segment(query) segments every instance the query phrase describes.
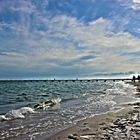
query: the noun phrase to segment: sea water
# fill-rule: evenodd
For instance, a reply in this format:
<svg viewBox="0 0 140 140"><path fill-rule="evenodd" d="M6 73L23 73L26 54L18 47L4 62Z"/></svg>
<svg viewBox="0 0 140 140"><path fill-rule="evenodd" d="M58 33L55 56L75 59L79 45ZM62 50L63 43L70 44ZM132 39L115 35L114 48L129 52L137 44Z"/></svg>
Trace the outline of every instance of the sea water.
<svg viewBox="0 0 140 140"><path fill-rule="evenodd" d="M56 133L65 128L69 127L74 124L78 121L94 115L102 113L113 110L120 104L126 102L135 101L134 92L136 91L136 87L121 81L116 82L110 81L105 82L103 81L74 81L76 82L70 81L24 81L0 81L0 139L18 140L27 139L25 140L32 139L39 139L42 137L47 137ZM47 101L51 101L55 104L49 106L49 105L36 109L34 105L41 105Z"/></svg>

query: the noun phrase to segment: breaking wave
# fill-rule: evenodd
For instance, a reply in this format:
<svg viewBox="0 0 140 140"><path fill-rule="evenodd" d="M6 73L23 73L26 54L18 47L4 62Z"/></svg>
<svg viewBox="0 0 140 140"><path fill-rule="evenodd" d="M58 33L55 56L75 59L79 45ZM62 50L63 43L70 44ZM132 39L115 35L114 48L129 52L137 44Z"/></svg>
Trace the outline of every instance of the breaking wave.
<svg viewBox="0 0 140 140"><path fill-rule="evenodd" d="M34 113L34 109L33 109L29 107L23 107L21 108L16 110L12 110L7 113L4 115L0 115L0 121L3 121L15 119L21 119L25 118L26 113L27 114Z"/></svg>
<svg viewBox="0 0 140 140"><path fill-rule="evenodd" d="M50 107L52 107L60 103L61 101L61 99L59 98L56 99L48 100L37 104L32 107L34 108L28 107L21 107L20 109L12 110L11 110L4 115L0 115L0 121L6 121L16 119L24 119L26 114L30 114L35 113L36 110L41 109L45 110L46 109Z"/></svg>

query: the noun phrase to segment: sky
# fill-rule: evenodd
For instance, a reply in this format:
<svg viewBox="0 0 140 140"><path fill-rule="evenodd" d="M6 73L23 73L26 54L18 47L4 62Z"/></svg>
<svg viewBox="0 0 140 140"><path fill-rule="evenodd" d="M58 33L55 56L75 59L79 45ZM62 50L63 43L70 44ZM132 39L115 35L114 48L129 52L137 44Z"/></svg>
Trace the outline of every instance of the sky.
<svg viewBox="0 0 140 140"><path fill-rule="evenodd" d="M75 77L88 75L88 76L100 73L110 73L139 72L140 64L140 0L0 0L0 79L25 78L32 78L36 77L40 78L49 77Z"/></svg>

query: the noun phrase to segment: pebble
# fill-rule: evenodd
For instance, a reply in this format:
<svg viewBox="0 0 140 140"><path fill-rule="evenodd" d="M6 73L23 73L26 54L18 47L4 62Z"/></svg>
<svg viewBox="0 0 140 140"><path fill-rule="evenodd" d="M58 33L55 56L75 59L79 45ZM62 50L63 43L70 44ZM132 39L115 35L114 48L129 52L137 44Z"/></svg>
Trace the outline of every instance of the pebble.
<svg viewBox="0 0 140 140"><path fill-rule="evenodd" d="M140 140L140 103L138 102L133 104L134 108L134 110L130 112L126 115L125 116L121 116L112 123L111 125L102 127L101 130L102 131L101 135L97 137L97 135L83 135L79 136L74 134L72 136L72 134L68 136L69 139L78 140L95 140L96 138L100 140L129 140Z"/></svg>
<svg viewBox="0 0 140 140"><path fill-rule="evenodd" d="M78 136L74 134L70 134L68 137L69 139L78 140L79 140Z"/></svg>
<svg viewBox="0 0 140 140"><path fill-rule="evenodd" d="M123 116L122 116L115 121L109 126L104 128L104 129L102 130L106 132L102 133L104 138L104 140L110 139L111 140L125 140L129 139L136 140L140 140L140 103L135 103L134 106L135 110L129 113L129 115Z"/></svg>
<svg viewBox="0 0 140 140"><path fill-rule="evenodd" d="M139 127L140 127L140 122L136 122L136 124L134 124L134 126Z"/></svg>

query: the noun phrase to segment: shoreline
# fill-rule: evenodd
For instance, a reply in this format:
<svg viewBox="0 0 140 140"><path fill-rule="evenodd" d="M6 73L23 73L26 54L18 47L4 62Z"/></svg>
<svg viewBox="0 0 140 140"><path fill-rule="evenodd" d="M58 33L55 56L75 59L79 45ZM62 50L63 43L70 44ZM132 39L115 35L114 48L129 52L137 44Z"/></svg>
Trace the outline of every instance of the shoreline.
<svg viewBox="0 0 140 140"><path fill-rule="evenodd" d="M88 137L92 137L92 139L99 139L101 135L102 131L101 129L102 127L106 127L114 121L121 116L124 116L131 111L133 111L133 108L130 106L126 106L128 107L123 107L118 111L110 111L100 114L94 115L93 117L87 118L83 120L81 120L71 127L65 129L47 138L43 139L44 140L69 140L73 139L78 140L85 140L81 137L87 136Z"/></svg>
<svg viewBox="0 0 140 140"><path fill-rule="evenodd" d="M125 104L124 104L117 107L122 107L118 110L110 111L100 114L95 115L89 118L87 118L83 120L78 121L76 124L57 133L46 138L43 138L43 140L87 140L114 139L133 139L133 138L137 139L140 135L137 134L138 129L138 127L140 132L140 102L136 101L136 102ZM140 87L140 83L135 83L131 82L128 84L134 84L132 85L137 86L138 90ZM132 129L134 134L131 135L131 131ZM133 95L139 97L137 93ZM135 126L135 125L137 125L136 129Z"/></svg>

